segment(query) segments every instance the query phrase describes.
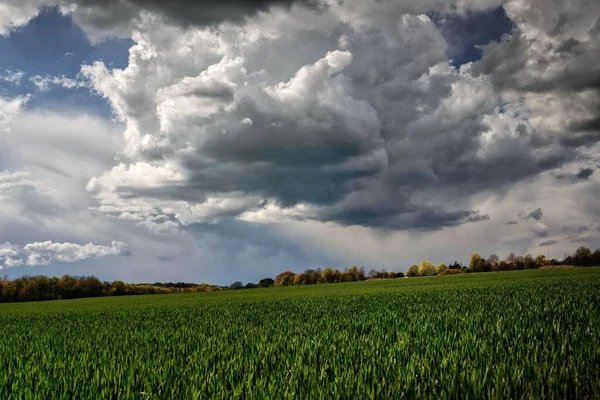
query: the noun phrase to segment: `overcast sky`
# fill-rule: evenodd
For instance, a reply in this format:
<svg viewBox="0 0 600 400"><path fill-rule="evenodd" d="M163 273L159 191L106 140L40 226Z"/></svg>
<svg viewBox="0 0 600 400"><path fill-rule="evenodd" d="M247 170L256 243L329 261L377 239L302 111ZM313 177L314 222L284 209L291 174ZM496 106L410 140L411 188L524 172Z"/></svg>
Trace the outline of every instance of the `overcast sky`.
<svg viewBox="0 0 600 400"><path fill-rule="evenodd" d="M228 284L235 280L254 281L281 271L354 265L400 272L422 259L440 262L466 261L473 250L483 255L531 252L559 258L581 246L600 247L600 63L600 2L585 0L380 0L206 0L3 0L0 4L0 269L10 277L31 274L88 274L134 282L189 281Z"/></svg>

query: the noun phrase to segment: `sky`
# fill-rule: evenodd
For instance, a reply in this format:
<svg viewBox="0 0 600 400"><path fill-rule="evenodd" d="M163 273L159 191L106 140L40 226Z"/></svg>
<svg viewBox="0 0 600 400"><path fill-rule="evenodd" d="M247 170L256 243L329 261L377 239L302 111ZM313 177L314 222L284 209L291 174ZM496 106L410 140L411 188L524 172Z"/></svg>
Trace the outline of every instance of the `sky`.
<svg viewBox="0 0 600 400"><path fill-rule="evenodd" d="M580 246L600 247L600 66L600 3L583 0L430 0L418 2L401 0L222 0L165 2L154 0L3 0L0 9L0 273L12 278L24 275L96 275L102 279L135 282L180 281L228 284L234 281L253 282L285 270L350 266L401 271L424 259L437 263L466 262L470 254L543 254L560 259Z"/></svg>

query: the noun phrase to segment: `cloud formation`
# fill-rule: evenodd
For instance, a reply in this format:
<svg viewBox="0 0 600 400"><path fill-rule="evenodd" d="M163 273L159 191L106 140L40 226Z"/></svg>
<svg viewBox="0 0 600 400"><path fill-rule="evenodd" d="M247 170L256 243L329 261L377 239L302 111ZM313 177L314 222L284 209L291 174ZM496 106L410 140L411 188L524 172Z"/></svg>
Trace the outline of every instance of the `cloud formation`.
<svg viewBox="0 0 600 400"><path fill-rule="evenodd" d="M331 1L186 2L80 0L60 3L60 10L81 26L93 41L114 35L133 38L127 68L117 69L98 60L83 66L77 80L59 76L29 74L40 91L87 87L104 97L113 109L116 124L81 115L66 117L29 112L27 118L16 118L31 97L0 97L0 130L12 132L1 142L0 154L20 167L2 173L0 219L28 228L14 244L51 240L52 244L101 242L86 222L102 227L107 240L131 241L113 234L126 226L131 238L141 234L158 249L147 257L163 264L168 260L183 260L168 249L179 240L190 246L181 252L227 264L240 263L198 249L194 241L207 239L226 254L231 247L256 260L278 246L287 247L262 230L290 227L293 242L307 226L322 241L328 228L338 233L338 260L353 235L371 246L371 254L386 252L370 239L387 235L411 244L403 252L419 246L408 235L427 233L441 243L454 243L456 233L493 252L553 245L553 250L570 241L593 243L597 231L562 229L570 223L600 225L600 209L591 199L598 195L599 105L598 67L592 58L598 52L600 7L577 0L547 4L537 0ZM509 30L500 40L481 46L482 59L461 65L449 59L477 41L457 42L446 33L442 21L464 21L490 12L506 19ZM7 1L1 6L6 12L0 19L0 34L7 34L36 14L40 5L57 5L56 0ZM33 230L70 224L78 227L77 238L46 237L37 232L33 240L25 239ZM273 243L239 245L244 239L224 240L241 232L259 232ZM291 247L286 257L272 256L273 263L303 258ZM328 246L306 239L308 251ZM489 233L500 250L481 242ZM510 220L519 210L527 210L518 222ZM116 128L122 131L122 141L114 141ZM40 144L40 150L26 145L30 140ZM437 251L449 257L456 254L442 249Z"/></svg>
<svg viewBox="0 0 600 400"><path fill-rule="evenodd" d="M239 52L210 31L195 30L186 34L192 38L216 40L213 48L203 58L216 60L214 64L207 63L196 77L186 77L184 65L192 61L184 54L165 54L164 60L144 56L154 38L150 31L142 33L145 38L132 54L129 67L123 71L110 71L100 63L84 67L81 71L112 104L118 116L127 123L129 140L124 153L132 160L91 181L88 187L96 194L106 210L134 213L140 211L129 208L133 198L138 205L146 203L146 209L169 208L182 222L210 220L218 214L206 214L209 204L222 204L215 212L230 217L261 210L269 203L281 210L292 210L297 217L365 224L396 214L395 206L381 206L380 215L370 216L373 202L382 202L369 186L386 186L377 183L389 166L389 153L381 133L382 121L377 109L367 100L352 97L355 89L349 69L359 49L330 50L309 64L299 64L289 80L273 80L265 69L248 68L252 54L263 49L251 41ZM169 62L170 82L151 81L155 63ZM473 213L461 210L454 214L433 208L430 214L439 216L440 221L469 218ZM405 18L406 28L432 30L432 23L425 17ZM233 36L232 41L248 34L249 27L227 26L228 36ZM151 89L147 97L144 93L133 94L141 88L136 82L144 76ZM412 215L419 211L406 202L399 207ZM263 38L270 47L277 38ZM182 40L175 31L173 37L160 39ZM180 60L176 69L172 58ZM158 104L154 113L151 107L152 103ZM394 193L387 195L393 201Z"/></svg>
<svg viewBox="0 0 600 400"><path fill-rule="evenodd" d="M94 89L107 98L119 118L126 124L126 143L121 164L90 181L88 187L101 203L98 210L146 219L169 213L184 224L235 217L264 222L289 219L310 220L396 229L435 229L481 220L489 217L469 208L470 196L486 191L502 191L513 184L569 163L579 155L575 148L561 145L561 139L543 125L531 123L547 115L505 89L530 94L528 84L508 81L491 69L497 52L508 51L509 39L485 48L483 60L454 69L446 58L446 43L433 21L424 15L397 14L397 21L375 12L362 19L354 14L361 8L356 2L313 10L302 8L260 14L239 25L223 24L216 28L175 27L168 31L154 29L155 20L146 20L138 26L127 69L111 70L100 62L81 68ZM536 20L514 16L517 26L510 35L517 40ZM373 5L372 11L411 9L406 5ZM509 16L516 15L520 2L506 3ZM348 24L347 16L357 17Z"/></svg>
<svg viewBox="0 0 600 400"><path fill-rule="evenodd" d="M29 266L41 266L48 265L52 263L71 263L92 258L97 258L109 256L123 256L128 255L128 246L124 243L117 241L113 241L110 246L95 245L91 243L83 245L71 243L55 243L50 241L30 243L21 248L8 242L0 246L0 270L4 267Z"/></svg>

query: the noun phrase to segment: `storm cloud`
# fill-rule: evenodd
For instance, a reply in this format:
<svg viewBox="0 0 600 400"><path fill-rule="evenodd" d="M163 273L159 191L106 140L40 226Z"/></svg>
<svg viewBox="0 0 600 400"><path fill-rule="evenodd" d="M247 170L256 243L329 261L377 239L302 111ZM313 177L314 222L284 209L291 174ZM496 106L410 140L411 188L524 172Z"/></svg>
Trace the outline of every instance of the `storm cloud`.
<svg viewBox="0 0 600 400"><path fill-rule="evenodd" d="M302 249L279 240L273 229L337 229L367 235L431 235L440 238L460 231L473 240L493 236L498 246L535 247L589 238L594 232L568 232L562 229L569 221L600 224L600 208L590 199L598 190L598 164L600 105L598 65L592 57L600 51L600 6L580 0L566 2L534 0L333 1L216 1L94 0L10 0L0 5L0 35L9 35L46 7L54 7L81 27L94 44L114 36L131 39L127 65L121 69L99 59L86 60L78 76L2 73L2 82L12 86L22 81L35 84L44 96L59 90L88 89L109 103L114 121L101 122L87 116L72 117L73 127L57 117L30 112L26 118L16 118L30 100L31 95L0 96L0 131L10 131L0 153L14 152L20 167L0 172L1 218L23 227L0 251L7 263L20 263L14 254L30 243L128 243L143 231L145 240L168 243L144 260L161 265L183 259L168 247L180 240L188 247L182 253L212 257L198 248L205 239L222 251L271 258L273 272L278 262L305 259ZM78 219L103 226L106 238L43 237L53 226L68 226ZM78 223L80 236L93 234L87 223ZM493 33L479 34L488 22L498 28ZM43 151L26 145L28 140L42 143ZM118 236L124 226L132 227L125 237ZM217 266L227 258L214 257ZM37 128L48 125L48 135Z"/></svg>
<svg viewBox="0 0 600 400"><path fill-rule="evenodd" d="M492 47L486 48L481 62L454 69L447 60L445 40L432 20L424 15L399 14L399 24L379 15L349 26L341 13L352 9L351 5L312 10L295 8L274 18L263 13L239 25L222 25L217 29L192 28L160 34L152 29L152 21L139 28L127 70L111 70L99 62L81 69L94 88L111 102L116 115L127 125L124 163L91 180L88 188L100 200L99 210L139 214L170 212L183 224L236 217L256 221L303 219L397 229L433 229L481 220L487 217L468 207L469 196L485 191L504 191L511 185L576 160L577 150L561 146L559 140L532 125L530 111L524 103L507 103L496 76L480 75L491 61ZM182 54L168 49L177 49L183 39L190 50ZM154 74L157 64L171 73L161 77ZM280 54L266 53L270 47L279 49ZM324 30L325 21L334 28ZM156 45L165 50L155 54Z"/></svg>

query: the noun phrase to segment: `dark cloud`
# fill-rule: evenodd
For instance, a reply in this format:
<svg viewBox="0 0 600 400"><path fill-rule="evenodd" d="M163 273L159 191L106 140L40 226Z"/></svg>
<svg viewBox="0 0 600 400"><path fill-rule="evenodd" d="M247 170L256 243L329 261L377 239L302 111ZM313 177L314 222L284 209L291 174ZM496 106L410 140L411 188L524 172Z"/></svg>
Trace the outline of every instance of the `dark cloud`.
<svg viewBox="0 0 600 400"><path fill-rule="evenodd" d="M394 229L433 229L489 219L467 206L472 195L487 192L507 193L517 184L578 159L578 148L561 144L562 134L551 135L534 120L546 121L546 106L541 113L523 102L503 98L505 88L521 94L551 92L557 98L577 99L574 87L560 87L566 94L552 92L560 81L574 71L562 58L545 61L526 33L537 16L495 9L490 14L504 26L493 34L466 40L468 46L499 40L484 47L482 60L457 71L447 60L448 43L435 24L425 16L402 14L387 26L385 18L357 30L330 8L326 17L331 26L324 30L318 15L300 12L293 16L308 19L283 35L285 16L268 22L275 33L246 42L238 39L262 30L259 21L247 21L249 27L224 25L202 32L213 48L187 42L197 61L170 49L181 44L181 37L146 33L137 50L141 54L163 50L154 58L135 57L126 82L116 76L112 85L102 83L110 75L96 66L83 69L97 90L120 109L132 130L139 128L128 145L133 161L152 164L159 184L121 168L99 177L97 195L114 202L106 192L113 191L118 199L131 202L107 207L135 212L136 200L164 203L175 201L199 205L198 219L228 219L255 213L265 220L301 219ZM575 53L588 43L569 41L569 22L554 28L552 35L562 34L559 54ZM557 80L528 67L531 57L543 65L555 65L562 74ZM182 174L175 184L162 182L164 164ZM224 198L240 206L212 207ZM154 2L138 0L130 4L155 8ZM542 219L541 208L527 216L537 221ZM481 34L482 20L476 20L473 35ZM587 83L591 75L587 69L580 78ZM470 24L457 16L457 24ZM535 101L541 105L555 99Z"/></svg>
<svg viewBox="0 0 600 400"><path fill-rule="evenodd" d="M539 248L540 247L550 246L555 244L558 242L555 240L547 240L549 241L544 241L539 244Z"/></svg>
<svg viewBox="0 0 600 400"><path fill-rule="evenodd" d="M584 168L580 168L577 173L565 172L557 172L553 174L556 179L570 183L575 183L579 181L584 181L590 178L594 174L595 170L594 168L586 167Z"/></svg>
<svg viewBox="0 0 600 400"><path fill-rule="evenodd" d="M127 25L132 20L138 17L141 11L149 11L166 17L176 23L183 26L193 25L200 26L214 25L226 21L240 22L246 17L252 16L261 11L265 11L274 6L290 7L294 4L300 4L311 7L320 7L320 3L315 0L171 0L167 1L157 0L76 0L72 2L84 9L77 11L79 17L85 19L86 23L97 29L104 29L108 30L120 25Z"/></svg>
<svg viewBox="0 0 600 400"><path fill-rule="evenodd" d="M485 45L482 59L474 65L474 71L490 76L498 88L510 88L539 93L551 91L580 91L600 88L600 67L594 64L583 65L578 62L591 61L589 51L597 47L597 43L587 43L569 47L572 39L556 47L548 45L546 53L536 55L528 51L534 43L525 37L523 31L516 27L510 34L505 36L501 42ZM536 70L531 70L531 56L536 57ZM550 73L550 69L560 67L559 74ZM552 52L561 54L554 59ZM565 61L570 58L574 60Z"/></svg>
<svg viewBox="0 0 600 400"><path fill-rule="evenodd" d="M541 220L543 216L543 214L541 208L537 208L529 213L527 217L527 218L531 218L537 221Z"/></svg>
<svg viewBox="0 0 600 400"><path fill-rule="evenodd" d="M592 176L594 172L594 169L590 168L581 168L577 174L575 175L578 179L585 180Z"/></svg>
<svg viewBox="0 0 600 400"><path fill-rule="evenodd" d="M505 225L514 225L518 224L518 221L510 220L512 221L509 221L505 222Z"/></svg>
<svg viewBox="0 0 600 400"><path fill-rule="evenodd" d="M567 4L556 0L545 2L538 0L529 0L521 2L509 2L504 6L515 25L510 33L504 36L500 42L484 46L482 59L473 65L474 74L486 74L500 91L517 91L544 115L549 122L540 124L537 129L543 136L559 138L557 145L568 148L592 145L600 141L599 123L600 119L600 65L594 60L600 51L600 7L595 4L589 8L584 0L576 0ZM561 116L559 124L550 122L559 112Z"/></svg>
<svg viewBox="0 0 600 400"><path fill-rule="evenodd" d="M597 118L595 118L582 121L578 121L575 123L571 125L570 129L574 131L582 131L586 132L589 131L596 132L600 131L600 116Z"/></svg>
<svg viewBox="0 0 600 400"><path fill-rule="evenodd" d="M579 234L584 233L589 231L589 227L585 225L565 225L567 226L563 226L563 230L565 233L574 234Z"/></svg>
<svg viewBox="0 0 600 400"><path fill-rule="evenodd" d="M566 147L571 147L575 148L583 146L589 146L594 144L600 140L600 133L594 132L590 132L588 133L576 133L566 136L562 137L560 140L560 144ZM580 131L576 124L573 130L575 132Z"/></svg>

